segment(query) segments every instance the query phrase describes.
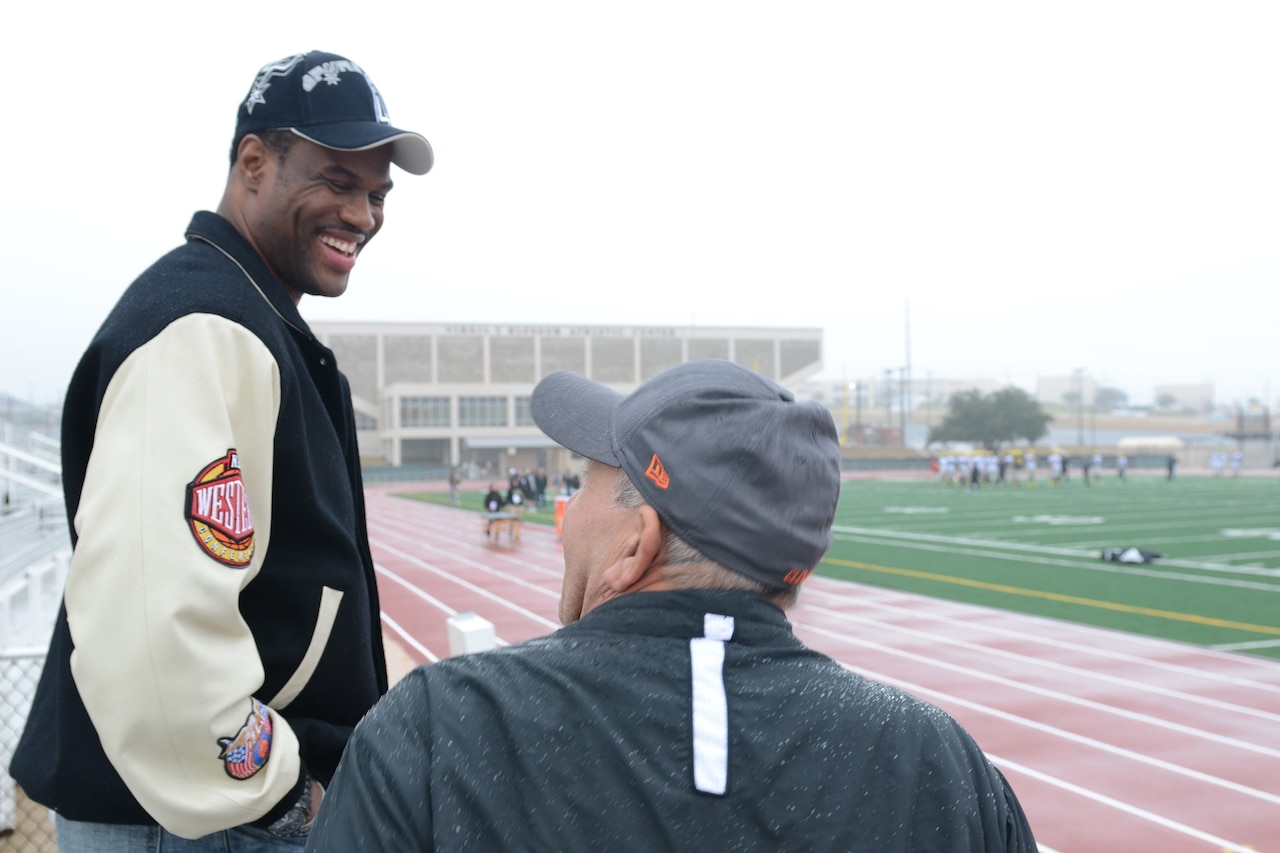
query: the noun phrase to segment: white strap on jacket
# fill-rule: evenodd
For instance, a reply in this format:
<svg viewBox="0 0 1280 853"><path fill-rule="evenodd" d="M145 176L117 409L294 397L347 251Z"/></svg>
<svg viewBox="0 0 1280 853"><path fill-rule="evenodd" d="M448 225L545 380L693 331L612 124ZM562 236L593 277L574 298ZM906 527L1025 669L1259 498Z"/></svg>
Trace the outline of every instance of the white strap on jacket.
<svg viewBox="0 0 1280 853"><path fill-rule="evenodd" d="M728 723L727 700L723 678L725 643L733 637L734 617L708 613L704 615L704 637L690 639L692 683L693 737L693 759L694 781L697 790L722 796L727 789L728 755Z"/></svg>

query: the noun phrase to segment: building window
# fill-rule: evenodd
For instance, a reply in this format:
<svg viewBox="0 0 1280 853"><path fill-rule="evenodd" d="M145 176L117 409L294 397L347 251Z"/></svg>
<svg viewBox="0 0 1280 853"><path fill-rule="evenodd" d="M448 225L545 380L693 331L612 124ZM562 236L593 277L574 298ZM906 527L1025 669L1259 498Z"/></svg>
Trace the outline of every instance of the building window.
<svg viewBox="0 0 1280 853"><path fill-rule="evenodd" d="M359 431L376 431L378 427L377 419L362 412L355 412L356 429Z"/></svg>
<svg viewBox="0 0 1280 853"><path fill-rule="evenodd" d="M520 427L535 426L531 411L531 398L527 396L518 396L514 398L515 418L515 425Z"/></svg>
<svg viewBox="0 0 1280 853"><path fill-rule="evenodd" d="M458 401L459 407L459 426L464 427L508 427L507 398L502 396L492 397L460 397Z"/></svg>
<svg viewBox="0 0 1280 853"><path fill-rule="evenodd" d="M448 397L403 397L400 401L400 424L401 428L424 427L450 427L450 402Z"/></svg>

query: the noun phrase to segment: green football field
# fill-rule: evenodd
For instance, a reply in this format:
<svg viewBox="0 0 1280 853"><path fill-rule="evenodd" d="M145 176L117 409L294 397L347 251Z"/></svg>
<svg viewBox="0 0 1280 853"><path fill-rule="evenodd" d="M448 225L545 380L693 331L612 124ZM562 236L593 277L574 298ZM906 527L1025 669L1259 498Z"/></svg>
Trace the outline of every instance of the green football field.
<svg viewBox="0 0 1280 853"><path fill-rule="evenodd" d="M1131 477L1123 484L1112 477L1087 487L1077 475L1062 485L985 486L976 490L929 481L846 480L837 513L834 543L819 572L857 582L1267 656L1280 658L1280 479ZM1101 560L1103 549L1133 546L1163 555L1149 564L1128 564Z"/></svg>
<svg viewBox="0 0 1280 853"><path fill-rule="evenodd" d="M1078 474L1062 485L985 486L976 490L924 480L846 480L837 513L833 545L818 572L862 583L1167 638L1280 659L1280 479L1184 477L1131 476L1123 485L1112 476L1086 488ZM1155 562L1135 565L1101 560L1102 549L1132 547L1161 553ZM526 511L525 522L553 524L553 507ZM479 511L481 494L462 493L462 507ZM449 496L435 491L411 496L447 505Z"/></svg>

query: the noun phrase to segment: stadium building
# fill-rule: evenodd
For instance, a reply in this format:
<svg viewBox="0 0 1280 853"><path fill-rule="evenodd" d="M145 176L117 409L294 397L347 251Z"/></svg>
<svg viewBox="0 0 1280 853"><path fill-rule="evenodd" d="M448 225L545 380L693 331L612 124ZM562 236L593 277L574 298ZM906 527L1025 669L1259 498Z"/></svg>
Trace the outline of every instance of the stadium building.
<svg viewBox="0 0 1280 853"><path fill-rule="evenodd" d="M505 476L507 468L543 467L553 474L571 469L569 455L544 436L532 422L529 403L533 387L541 377L558 370L571 370L626 393L651 376L677 364L700 358L722 358L747 366L791 389L822 369L822 329L713 327L319 322L310 324L314 333L333 351L350 382L363 457L393 466L445 467L462 464L467 477Z"/></svg>

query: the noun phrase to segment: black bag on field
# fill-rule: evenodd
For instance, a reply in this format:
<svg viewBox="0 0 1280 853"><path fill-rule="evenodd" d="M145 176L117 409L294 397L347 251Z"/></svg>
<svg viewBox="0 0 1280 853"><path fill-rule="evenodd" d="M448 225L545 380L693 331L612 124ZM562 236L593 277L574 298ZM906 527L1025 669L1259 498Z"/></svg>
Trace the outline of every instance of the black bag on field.
<svg viewBox="0 0 1280 853"><path fill-rule="evenodd" d="M1130 546L1123 548L1106 548L1101 553L1101 560L1124 563L1149 563L1162 557L1162 553Z"/></svg>

